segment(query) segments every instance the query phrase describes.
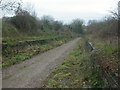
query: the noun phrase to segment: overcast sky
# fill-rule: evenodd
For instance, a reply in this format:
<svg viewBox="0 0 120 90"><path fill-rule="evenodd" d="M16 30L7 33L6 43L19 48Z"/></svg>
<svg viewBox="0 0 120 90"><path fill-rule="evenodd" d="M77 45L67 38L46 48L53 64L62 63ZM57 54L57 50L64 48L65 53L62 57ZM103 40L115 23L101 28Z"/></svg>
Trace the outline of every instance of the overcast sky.
<svg viewBox="0 0 120 90"><path fill-rule="evenodd" d="M37 11L37 16L40 17L44 15L48 15L52 16L57 20L63 21L64 23L68 23L73 19L77 18L84 19L86 22L91 19L99 19L107 15L108 15L110 10L115 10L113 9L117 8L117 4L119 0L21 0L25 3L30 3L34 6L36 13Z"/></svg>

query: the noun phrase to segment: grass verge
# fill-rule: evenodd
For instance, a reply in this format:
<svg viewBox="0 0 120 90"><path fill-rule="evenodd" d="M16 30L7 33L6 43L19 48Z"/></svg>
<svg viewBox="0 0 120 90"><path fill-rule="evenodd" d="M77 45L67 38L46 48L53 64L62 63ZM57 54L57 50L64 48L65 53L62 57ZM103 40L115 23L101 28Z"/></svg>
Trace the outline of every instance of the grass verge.
<svg viewBox="0 0 120 90"><path fill-rule="evenodd" d="M92 67L92 64L90 59L89 56L88 50L86 46L85 41L84 39L81 39L77 46L64 61L62 65L58 66L53 72L45 83L44 88L100 88L104 87L104 86L103 82L101 78L101 74L97 69Z"/></svg>
<svg viewBox="0 0 120 90"><path fill-rule="evenodd" d="M42 45L41 44L29 45L21 49L16 50L18 49L14 48L16 49L11 48L13 49L7 49L7 54L3 55L3 57L2 60L3 58L2 64L1 64L3 68L6 67L10 66L25 60L31 58L31 57L40 53L42 53L49 50L61 45L65 43L71 39L69 38L65 38L67 39L54 40L46 44ZM9 52L11 53L8 53Z"/></svg>
<svg viewBox="0 0 120 90"><path fill-rule="evenodd" d="M118 45L118 39L117 37L101 38L99 37L95 39L93 37L90 36L86 38L89 38L89 42L90 40L94 45L96 49L92 54L93 60L94 58L96 65L97 63L100 71L101 71L103 79L106 85L107 86L113 88L115 88L119 86L118 81L119 83L118 79L119 81L119 60L120 48Z"/></svg>

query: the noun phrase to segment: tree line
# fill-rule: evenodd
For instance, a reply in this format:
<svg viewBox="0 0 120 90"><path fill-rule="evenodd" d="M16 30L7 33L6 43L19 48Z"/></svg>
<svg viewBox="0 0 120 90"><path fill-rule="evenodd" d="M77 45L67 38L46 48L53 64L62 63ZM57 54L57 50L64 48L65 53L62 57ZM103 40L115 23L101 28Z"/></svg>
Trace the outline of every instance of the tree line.
<svg viewBox="0 0 120 90"><path fill-rule="evenodd" d="M113 11L111 16L108 16L103 19L98 21L99 20L89 20L88 25L86 27L86 33L87 35L91 35L92 37L97 38L97 37L100 38L105 38L109 39L114 37L118 37L118 32L119 32L118 28L120 23L119 24L120 21L118 15L118 13L114 12L113 14Z"/></svg>
<svg viewBox="0 0 120 90"><path fill-rule="evenodd" d="M74 32L79 34L83 34L83 24L84 26L83 20L79 19L77 19L73 20L70 24L63 24L63 22L55 20L54 19L52 16L44 15L46 16L41 17L41 19L37 17L36 12L35 14L35 9L31 12L29 9L31 8L27 7L29 8L27 9L23 8L22 3L23 2L14 2L12 1L8 3L5 3L5 5L1 3L2 6L0 7L4 10L2 11L9 11L10 14L10 11L15 14L11 17L3 17L3 36L6 36L5 33L6 30L4 30L9 28L10 27L6 28L6 26L10 26L11 25L15 27L15 28L20 31L19 32L27 33L36 34L34 35L39 35L41 31L42 32L54 32L61 33L70 32ZM9 25L7 25L8 23ZM2 3L2 0L1 1Z"/></svg>

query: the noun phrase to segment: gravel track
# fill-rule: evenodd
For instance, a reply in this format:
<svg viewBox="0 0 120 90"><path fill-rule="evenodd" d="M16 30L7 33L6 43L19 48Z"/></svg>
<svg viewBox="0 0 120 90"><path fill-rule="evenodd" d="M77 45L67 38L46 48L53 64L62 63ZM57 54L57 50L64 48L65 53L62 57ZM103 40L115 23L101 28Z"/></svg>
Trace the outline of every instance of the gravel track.
<svg viewBox="0 0 120 90"><path fill-rule="evenodd" d="M38 88L42 86L43 84L43 83L50 74L58 65L63 63L65 57L67 57L71 51L75 46L80 39L81 38L77 38L73 40L68 42L68 43L62 45L58 47L53 49L46 52L33 57L33 58L27 60L20 63L7 68L4 68L2 71L2 87L5 88Z"/></svg>

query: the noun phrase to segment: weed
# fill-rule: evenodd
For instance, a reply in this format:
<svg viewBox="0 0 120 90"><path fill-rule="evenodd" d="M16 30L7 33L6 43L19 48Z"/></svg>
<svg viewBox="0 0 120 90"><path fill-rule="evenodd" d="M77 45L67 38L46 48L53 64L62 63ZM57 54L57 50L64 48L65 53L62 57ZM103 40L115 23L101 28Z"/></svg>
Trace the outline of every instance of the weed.
<svg viewBox="0 0 120 90"><path fill-rule="evenodd" d="M103 86L100 74L96 69L92 69L91 62L89 58L89 55L87 51L87 47L85 46L85 42L82 38L81 40L78 44L78 45L70 54L64 61L62 65L58 66L54 71L49 78L47 82L46 82L44 87L47 88L86 88L99 87L103 87Z"/></svg>
<svg viewBox="0 0 120 90"><path fill-rule="evenodd" d="M61 45L65 43L67 41L69 41L69 37L68 39L61 39L61 38L57 40L53 40L48 43L43 45L39 44L40 43L33 45L35 44L26 46L24 48L17 50L17 48L13 47L15 48L11 48L7 47L3 52L4 52L3 55L3 60L2 65L3 67L7 67L15 64L30 58L33 56L38 54L49 50L56 47Z"/></svg>

